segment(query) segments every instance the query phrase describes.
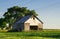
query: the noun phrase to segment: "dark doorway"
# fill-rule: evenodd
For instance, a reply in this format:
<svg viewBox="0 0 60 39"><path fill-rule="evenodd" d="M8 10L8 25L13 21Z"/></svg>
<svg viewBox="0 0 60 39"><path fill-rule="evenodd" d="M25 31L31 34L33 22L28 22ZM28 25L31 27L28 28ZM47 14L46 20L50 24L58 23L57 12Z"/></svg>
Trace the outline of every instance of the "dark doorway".
<svg viewBox="0 0 60 39"><path fill-rule="evenodd" d="M38 26L30 26L30 30L38 30Z"/></svg>

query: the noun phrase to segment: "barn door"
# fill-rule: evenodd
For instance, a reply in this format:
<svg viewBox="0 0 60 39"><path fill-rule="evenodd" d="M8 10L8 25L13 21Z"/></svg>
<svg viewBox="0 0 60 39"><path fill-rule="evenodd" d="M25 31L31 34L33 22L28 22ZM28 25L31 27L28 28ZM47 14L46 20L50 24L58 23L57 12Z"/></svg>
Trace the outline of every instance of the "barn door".
<svg viewBox="0 0 60 39"><path fill-rule="evenodd" d="M38 30L38 26L30 26L30 30Z"/></svg>

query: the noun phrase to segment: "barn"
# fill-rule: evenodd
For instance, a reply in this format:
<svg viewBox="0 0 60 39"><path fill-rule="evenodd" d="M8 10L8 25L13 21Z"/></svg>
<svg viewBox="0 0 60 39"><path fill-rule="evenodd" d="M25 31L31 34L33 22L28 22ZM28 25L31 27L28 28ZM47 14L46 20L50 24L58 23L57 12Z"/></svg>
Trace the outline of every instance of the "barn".
<svg viewBox="0 0 60 39"><path fill-rule="evenodd" d="M43 22L37 17L33 15L28 15L24 17L14 23L12 29L14 29L20 31L24 31L37 30L42 30L43 28Z"/></svg>

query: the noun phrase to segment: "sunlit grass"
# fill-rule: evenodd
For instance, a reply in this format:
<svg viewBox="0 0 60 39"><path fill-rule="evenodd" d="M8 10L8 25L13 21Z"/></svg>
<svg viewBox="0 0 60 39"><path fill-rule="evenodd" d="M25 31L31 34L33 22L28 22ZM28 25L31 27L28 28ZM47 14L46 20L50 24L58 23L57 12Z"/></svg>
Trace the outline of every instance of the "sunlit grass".
<svg viewBox="0 0 60 39"><path fill-rule="evenodd" d="M0 32L0 39L60 39L60 30L44 30L42 31L31 31L27 32L29 31L25 32Z"/></svg>
<svg viewBox="0 0 60 39"><path fill-rule="evenodd" d="M2 37L4 38L0 38L1 39L56 39L58 38L54 38L42 37Z"/></svg>

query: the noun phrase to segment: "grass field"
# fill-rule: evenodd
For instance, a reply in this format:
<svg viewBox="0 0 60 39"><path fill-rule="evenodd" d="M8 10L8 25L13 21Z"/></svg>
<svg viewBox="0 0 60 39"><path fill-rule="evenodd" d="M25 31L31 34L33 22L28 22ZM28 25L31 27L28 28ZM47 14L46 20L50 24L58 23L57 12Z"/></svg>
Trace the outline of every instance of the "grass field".
<svg viewBox="0 0 60 39"><path fill-rule="evenodd" d="M33 31L27 32L29 31L25 32L0 32L0 39L60 39L60 30L44 30L42 31Z"/></svg>

